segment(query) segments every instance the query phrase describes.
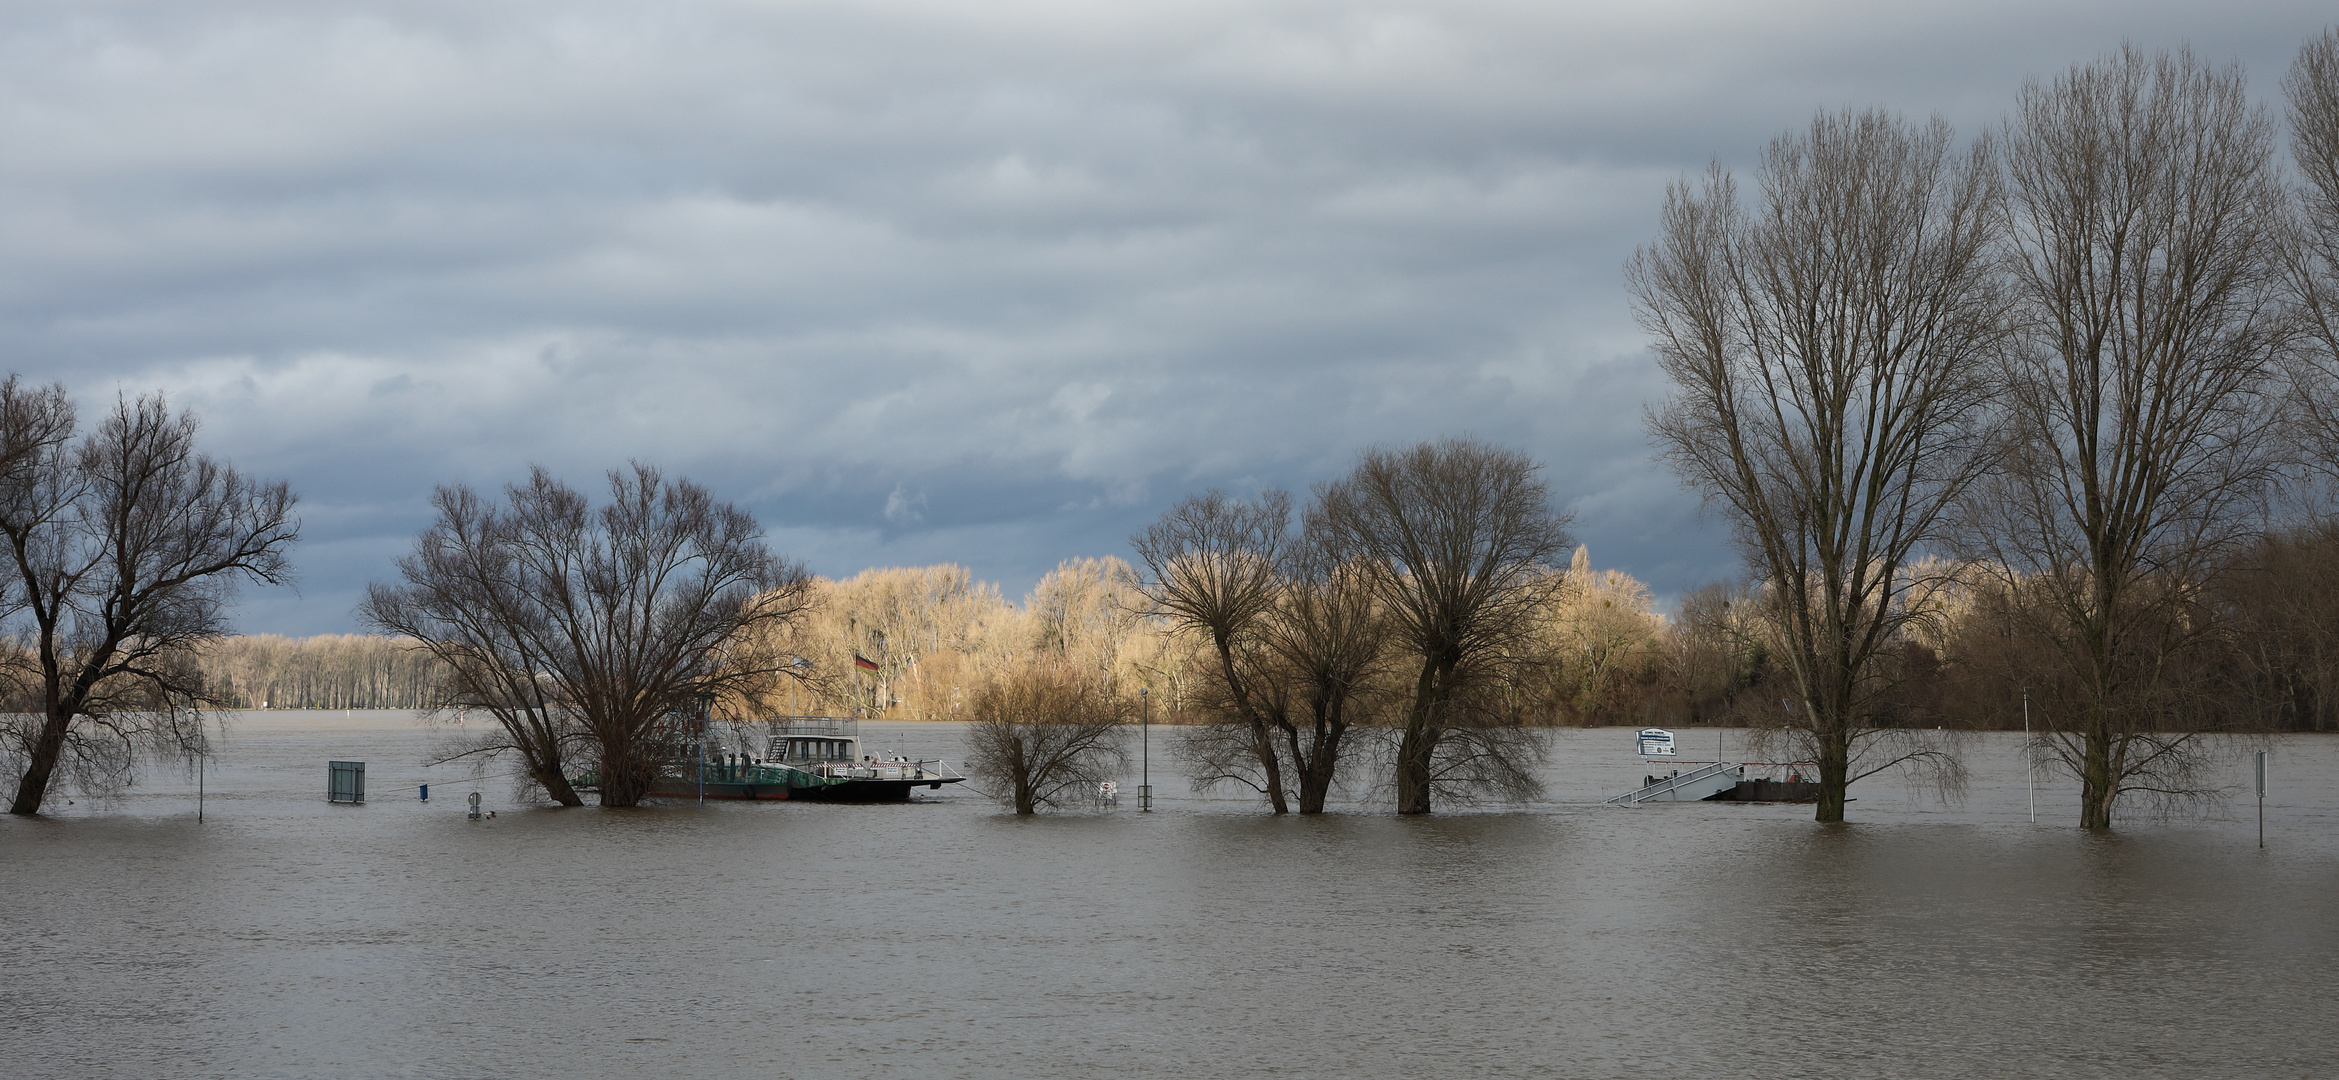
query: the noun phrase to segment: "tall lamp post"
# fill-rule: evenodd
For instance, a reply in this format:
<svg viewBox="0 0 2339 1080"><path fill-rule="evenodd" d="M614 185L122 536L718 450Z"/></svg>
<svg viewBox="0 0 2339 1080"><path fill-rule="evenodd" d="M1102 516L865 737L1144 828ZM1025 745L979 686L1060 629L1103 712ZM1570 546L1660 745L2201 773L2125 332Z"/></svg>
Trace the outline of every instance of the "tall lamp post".
<svg viewBox="0 0 2339 1080"><path fill-rule="evenodd" d="M1140 686L1141 708L1141 783L1139 791L1140 812L1150 812L1152 794L1149 779L1149 688Z"/></svg>
<svg viewBox="0 0 2339 1080"><path fill-rule="evenodd" d="M2024 741L2023 745L2026 758L2026 782L2029 792L2029 815L2032 822L2036 821L2035 770L2035 752L2031 739L2030 707L2027 685L2022 690L2024 717Z"/></svg>

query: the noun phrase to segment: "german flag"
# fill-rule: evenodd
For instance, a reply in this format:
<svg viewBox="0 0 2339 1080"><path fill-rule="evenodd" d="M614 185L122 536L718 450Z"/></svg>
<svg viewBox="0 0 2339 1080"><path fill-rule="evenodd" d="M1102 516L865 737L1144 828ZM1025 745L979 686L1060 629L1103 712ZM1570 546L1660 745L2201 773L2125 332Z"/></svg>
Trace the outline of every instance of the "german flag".
<svg viewBox="0 0 2339 1080"><path fill-rule="evenodd" d="M870 660L856 652L854 655L854 661L857 667L868 670L875 671L880 669L880 665L875 662Z"/></svg>

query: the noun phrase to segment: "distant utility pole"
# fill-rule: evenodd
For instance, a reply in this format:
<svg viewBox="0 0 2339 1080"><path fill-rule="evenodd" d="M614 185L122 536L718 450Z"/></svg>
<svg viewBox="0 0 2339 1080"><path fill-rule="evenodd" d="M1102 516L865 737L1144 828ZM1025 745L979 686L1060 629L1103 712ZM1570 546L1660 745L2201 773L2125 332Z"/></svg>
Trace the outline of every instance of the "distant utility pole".
<svg viewBox="0 0 2339 1080"><path fill-rule="evenodd" d="M2026 783L2029 789L2030 817L2031 822L2036 822L2035 768L2035 753L2031 743L2030 711L2027 685L2022 690L2024 718L2024 749L2026 760Z"/></svg>

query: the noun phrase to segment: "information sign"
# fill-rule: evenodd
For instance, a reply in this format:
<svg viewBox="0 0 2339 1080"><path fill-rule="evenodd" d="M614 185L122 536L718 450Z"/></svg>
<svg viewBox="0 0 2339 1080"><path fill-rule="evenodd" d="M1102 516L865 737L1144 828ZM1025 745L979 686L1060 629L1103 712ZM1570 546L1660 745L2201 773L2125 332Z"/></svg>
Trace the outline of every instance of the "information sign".
<svg viewBox="0 0 2339 1080"><path fill-rule="evenodd" d="M1676 752L1674 732L1663 729L1650 728L1637 731L1638 751L1641 756L1674 756Z"/></svg>

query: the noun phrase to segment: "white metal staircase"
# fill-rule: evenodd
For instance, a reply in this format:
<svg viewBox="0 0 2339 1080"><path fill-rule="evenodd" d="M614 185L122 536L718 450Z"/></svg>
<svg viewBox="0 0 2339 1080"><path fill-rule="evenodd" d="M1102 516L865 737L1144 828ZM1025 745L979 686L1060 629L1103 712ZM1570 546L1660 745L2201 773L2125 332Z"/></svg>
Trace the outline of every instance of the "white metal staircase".
<svg viewBox="0 0 2339 1080"><path fill-rule="evenodd" d="M1735 787L1745 776L1744 764L1717 762L1694 771L1660 779L1651 785L1608 799L1607 804L1630 806L1650 802L1700 801Z"/></svg>

